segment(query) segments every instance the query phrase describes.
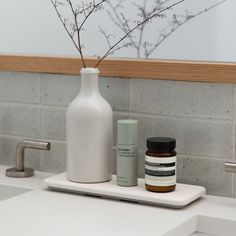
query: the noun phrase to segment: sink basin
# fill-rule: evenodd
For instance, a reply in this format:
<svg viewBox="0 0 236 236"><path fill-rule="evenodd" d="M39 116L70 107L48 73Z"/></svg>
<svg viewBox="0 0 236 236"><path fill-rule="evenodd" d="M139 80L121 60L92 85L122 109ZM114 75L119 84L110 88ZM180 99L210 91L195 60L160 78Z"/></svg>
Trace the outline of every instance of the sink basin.
<svg viewBox="0 0 236 236"><path fill-rule="evenodd" d="M32 190L28 189L17 187L5 185L0 185L0 201L2 201L18 195L25 193L29 191L30 191Z"/></svg>
<svg viewBox="0 0 236 236"><path fill-rule="evenodd" d="M192 218L180 225L170 231L164 235L162 236L235 236L236 234L236 221L227 219L218 218L206 216L199 215Z"/></svg>

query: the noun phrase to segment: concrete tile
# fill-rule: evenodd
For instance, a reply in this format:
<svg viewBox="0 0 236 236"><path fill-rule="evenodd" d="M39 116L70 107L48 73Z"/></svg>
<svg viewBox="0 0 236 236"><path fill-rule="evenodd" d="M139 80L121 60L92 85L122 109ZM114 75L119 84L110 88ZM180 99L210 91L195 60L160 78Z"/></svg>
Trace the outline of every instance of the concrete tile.
<svg viewBox="0 0 236 236"><path fill-rule="evenodd" d="M66 140L66 108L61 107L42 107L41 112L41 123L42 121L41 128L41 132L42 138L57 140Z"/></svg>
<svg viewBox="0 0 236 236"><path fill-rule="evenodd" d="M41 96L42 104L51 105L66 106L78 95L80 88L80 77L76 75L76 76L67 75L51 74L41 74Z"/></svg>
<svg viewBox="0 0 236 236"><path fill-rule="evenodd" d="M0 132L6 134L18 135L22 136L35 137L40 137L40 108L37 106L30 106L21 104L5 103L0 103Z"/></svg>
<svg viewBox="0 0 236 236"><path fill-rule="evenodd" d="M19 141L22 140L28 139L28 138L9 136L2 136L1 134L0 139L0 159L1 165L7 165L13 167L17 166L16 165L16 147ZM27 149L25 151L25 167L30 167L38 170L40 166L41 151L37 150Z"/></svg>
<svg viewBox="0 0 236 236"><path fill-rule="evenodd" d="M130 81L129 79L115 78L110 78L104 77L100 79L99 85L100 91L103 96L109 103L112 107L114 111L129 111L130 99L129 93L130 85Z"/></svg>
<svg viewBox="0 0 236 236"><path fill-rule="evenodd" d="M41 74L41 90L42 104L51 105L63 106L67 106L79 93L80 89L80 76L59 75ZM109 103L112 106L113 110L128 111L129 109L129 80L117 78L100 78L99 83L100 92Z"/></svg>
<svg viewBox="0 0 236 236"><path fill-rule="evenodd" d="M207 194L222 196L226 196L230 197L232 189L232 174L224 172L224 165L225 161L224 160L208 158L203 158L183 156L179 155L177 163L177 182L181 183L197 185L204 186L207 190Z"/></svg>
<svg viewBox="0 0 236 236"><path fill-rule="evenodd" d="M153 80L133 79L131 81L131 111L136 112L155 114L162 114L174 116L184 116L208 118L233 119L233 86L226 84L199 83L195 82L186 82Z"/></svg>
<svg viewBox="0 0 236 236"><path fill-rule="evenodd" d="M42 151L41 154L42 156L41 161L41 165L40 170L45 172L56 173L60 173L65 171L66 169L66 143L64 142L50 141L51 143L51 150L49 151Z"/></svg>
<svg viewBox="0 0 236 236"><path fill-rule="evenodd" d="M3 101L7 101L25 103L40 103L40 78L39 74L35 73L10 72L0 72L0 100Z"/></svg>
<svg viewBox="0 0 236 236"><path fill-rule="evenodd" d="M177 142L177 152L182 154L224 158L229 159L233 159L233 128L231 123L215 122L200 121L191 119L177 119L164 117L160 117L140 115L131 115L131 117L139 121L139 149L146 149L146 140L148 137L159 136L163 136L172 137L176 138Z"/></svg>

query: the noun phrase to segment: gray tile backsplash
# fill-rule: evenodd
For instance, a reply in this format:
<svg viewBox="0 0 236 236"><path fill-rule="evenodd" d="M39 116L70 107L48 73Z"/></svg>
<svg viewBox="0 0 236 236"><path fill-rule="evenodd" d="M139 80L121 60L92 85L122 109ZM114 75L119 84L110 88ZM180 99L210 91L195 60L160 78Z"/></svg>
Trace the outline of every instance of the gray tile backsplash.
<svg viewBox="0 0 236 236"><path fill-rule="evenodd" d="M32 73L26 73L6 72L0 72L0 101L7 101L19 103L28 103L39 104L40 102L40 74Z"/></svg>
<svg viewBox="0 0 236 236"><path fill-rule="evenodd" d="M41 161L40 170L47 172L58 173L64 172L66 168L66 142L51 141L51 149L52 150L48 151L41 152Z"/></svg>
<svg viewBox="0 0 236 236"><path fill-rule="evenodd" d="M41 108L41 137L43 138L55 140L61 140L65 141L66 139L66 107L45 107L45 106Z"/></svg>
<svg viewBox="0 0 236 236"><path fill-rule="evenodd" d="M130 103L130 92L129 94L130 88L130 80L119 78L101 78L100 82L99 83L100 91L105 99L109 102L112 107L114 111L129 111Z"/></svg>
<svg viewBox="0 0 236 236"><path fill-rule="evenodd" d="M26 104L8 103L4 103L0 102L0 132L6 134L18 135L32 137L40 137L41 130L40 123L40 108L37 104L36 106Z"/></svg>
<svg viewBox="0 0 236 236"><path fill-rule="evenodd" d="M232 100L233 89L232 85L214 84L206 83L169 81L151 80L147 83L147 80L139 79L131 79L131 111L136 112L164 115L177 116L187 116L194 117L209 118L232 119L233 115L233 98Z"/></svg>
<svg viewBox="0 0 236 236"><path fill-rule="evenodd" d="M41 77L41 92L42 104L48 105L59 106L66 106L78 95L80 88L80 76L58 75L54 75L42 74ZM101 92L105 99L107 99L114 110L119 111L128 111L129 109L130 98L129 93L129 87L130 81L125 79L117 78L101 78L99 82L99 87Z"/></svg>
<svg viewBox="0 0 236 236"><path fill-rule="evenodd" d="M111 105L114 111L114 149L113 153L114 163L113 167L115 173L116 157L116 123L118 119L127 118L133 118L139 120L139 176L144 177L144 165L145 141L147 137L156 136L169 136L177 138L178 166L178 182L202 185L206 187L209 194L236 197L236 178L231 174L224 172L224 161L235 159L236 145L235 127L236 119L236 85L152 80L112 78L100 78L100 92ZM65 119L66 107L78 94L80 87L80 77L76 76L49 74L0 72L0 164L9 165L15 165L15 150L17 142L21 139L29 138L46 140L52 143L50 151L26 150L26 165L44 171L56 173L64 171L66 167L66 150Z"/></svg>
<svg viewBox="0 0 236 236"><path fill-rule="evenodd" d="M224 196L230 196L232 192L232 174L224 172L224 160L219 159L191 157L179 155L178 160L178 169L177 167L178 182L183 183L189 184L200 185L206 187L208 194L212 194Z"/></svg>
<svg viewBox="0 0 236 236"><path fill-rule="evenodd" d="M146 148L146 137L161 136L174 137L177 141L177 148L178 152L183 154L204 156L215 157L222 157L228 159L233 158L233 139L233 127L232 123L216 121L207 120L183 119L171 117L163 117L142 115L132 114L131 117L139 121L139 147L142 149Z"/></svg>
<svg viewBox="0 0 236 236"><path fill-rule="evenodd" d="M42 74L41 77L41 103L45 105L63 106L67 106L77 95L79 93L80 85L80 77L78 76L61 75L55 74Z"/></svg>

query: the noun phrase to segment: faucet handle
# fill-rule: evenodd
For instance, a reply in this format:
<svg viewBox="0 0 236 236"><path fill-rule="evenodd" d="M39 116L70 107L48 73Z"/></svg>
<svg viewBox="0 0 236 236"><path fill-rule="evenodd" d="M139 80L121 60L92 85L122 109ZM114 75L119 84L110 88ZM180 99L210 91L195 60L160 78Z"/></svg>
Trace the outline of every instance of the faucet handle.
<svg viewBox="0 0 236 236"><path fill-rule="evenodd" d="M236 173L236 162L230 161L232 162L225 162L225 171L227 172Z"/></svg>
<svg viewBox="0 0 236 236"><path fill-rule="evenodd" d="M24 165L24 152L26 148L31 149L46 150L50 150L50 146L51 146L50 142L47 142L39 140L22 140L17 144L16 151L16 167L10 168L6 170L6 176L10 177L21 178L26 177L30 177L34 175L34 169L30 168L25 168Z"/></svg>

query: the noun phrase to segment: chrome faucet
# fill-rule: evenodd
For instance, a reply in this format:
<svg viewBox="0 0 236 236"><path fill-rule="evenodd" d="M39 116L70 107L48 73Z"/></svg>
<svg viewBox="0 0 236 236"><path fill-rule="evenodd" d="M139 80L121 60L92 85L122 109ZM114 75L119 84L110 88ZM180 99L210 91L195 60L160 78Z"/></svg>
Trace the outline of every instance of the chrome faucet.
<svg viewBox="0 0 236 236"><path fill-rule="evenodd" d="M225 171L227 172L236 173L236 162L231 161L229 162L225 162Z"/></svg>
<svg viewBox="0 0 236 236"><path fill-rule="evenodd" d="M32 149L45 150L50 150L50 144L51 143L38 140L22 140L17 144L16 151L16 167L7 169L6 172L6 176L11 177L20 178L25 177L29 177L34 175L34 169L24 167L24 152L26 148Z"/></svg>

